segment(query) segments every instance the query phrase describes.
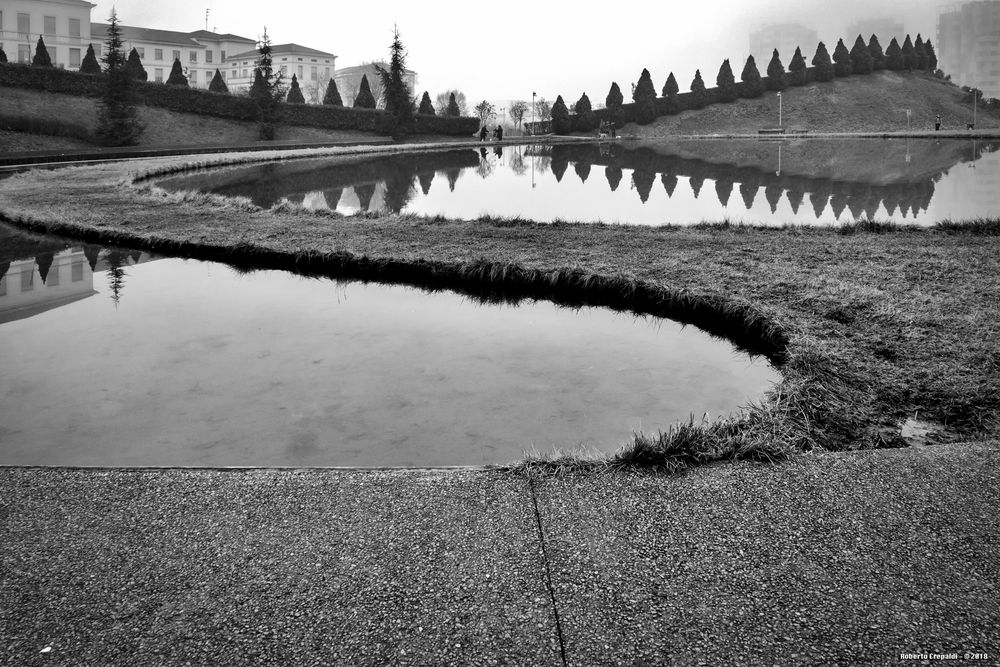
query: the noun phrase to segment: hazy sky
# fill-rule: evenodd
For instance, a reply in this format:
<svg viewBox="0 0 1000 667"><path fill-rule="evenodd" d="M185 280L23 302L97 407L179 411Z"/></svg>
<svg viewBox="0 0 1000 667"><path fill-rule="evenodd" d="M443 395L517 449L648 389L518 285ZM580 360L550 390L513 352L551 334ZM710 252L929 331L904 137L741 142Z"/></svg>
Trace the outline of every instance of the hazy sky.
<svg viewBox="0 0 1000 667"><path fill-rule="evenodd" d="M649 68L658 91L673 70L683 92L698 67L710 87L723 59L729 57L738 78L747 54L749 31L766 23L795 20L814 30L832 48L849 23L865 17L902 19L905 31L935 38L936 0L665 0L652 1L618 0L606 3L607 12L595 12L591 3L543 2L476 3L399 0L353 3L288 0L278 3L260 0L184 0L156 3L144 0L98 0L92 19L105 20L114 4L123 24L182 31L204 29L206 8L210 10L208 28L256 39L265 25L273 43L293 42L336 54L338 68L387 57L395 22L408 53L408 67L418 72L417 95L427 89L432 96L451 87L464 91L471 105L480 100L529 99L533 90L551 100L561 93L569 105L586 91L595 104L604 100L611 82L617 80L627 99L643 67ZM813 44L802 46L808 60L816 48ZM786 67L792 54L781 54Z"/></svg>

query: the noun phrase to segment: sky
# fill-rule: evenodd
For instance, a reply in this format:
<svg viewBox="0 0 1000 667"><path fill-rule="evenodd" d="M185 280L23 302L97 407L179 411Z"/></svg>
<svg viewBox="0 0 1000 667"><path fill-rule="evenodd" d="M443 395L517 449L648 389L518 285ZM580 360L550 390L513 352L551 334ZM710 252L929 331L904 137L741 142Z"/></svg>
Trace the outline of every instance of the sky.
<svg viewBox="0 0 1000 667"><path fill-rule="evenodd" d="M480 100L531 99L532 91L552 101L561 94L569 105L586 92L595 105L603 102L612 81L617 81L627 99L643 68L648 68L658 91L672 70L683 92L699 67L708 85L712 85L723 58L731 58L737 78L747 55L749 32L766 23L794 21L816 30L831 52L841 36L850 48L854 40L843 34L848 24L862 18L901 18L905 31L934 39L938 2L931 0L653 0L620 0L606 4L607 11L597 11L594 4L548 1L529 3L481 3L398 0L352 3L288 0L278 3L255 0L176 0L156 4L145 0L99 0L92 14L93 21L104 21L114 5L122 24L187 32L206 28L205 9L209 9L208 29L255 39L266 29L273 44L292 42L334 53L338 69L388 57L394 24L407 51L407 66L418 73L416 96L427 90L433 97L449 88L463 91L471 107ZM816 44L802 45L803 53L811 60ZM786 67L792 54L781 54Z"/></svg>

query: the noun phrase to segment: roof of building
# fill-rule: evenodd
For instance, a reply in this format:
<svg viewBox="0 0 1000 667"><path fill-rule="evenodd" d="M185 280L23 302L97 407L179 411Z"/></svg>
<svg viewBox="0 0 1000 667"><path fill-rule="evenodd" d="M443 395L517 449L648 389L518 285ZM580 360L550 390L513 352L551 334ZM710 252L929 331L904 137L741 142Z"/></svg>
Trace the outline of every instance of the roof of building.
<svg viewBox="0 0 1000 667"><path fill-rule="evenodd" d="M228 33L224 34L220 34L212 31L204 30L198 30L198 31L187 33L189 37L197 39L211 39L221 41L242 41L251 44L257 44L256 40Z"/></svg>
<svg viewBox="0 0 1000 667"><path fill-rule="evenodd" d="M336 55L296 44L292 43L271 46L272 56L283 54L290 54L331 58L336 58ZM229 56L229 59L235 59L252 57L256 58L259 55L257 49Z"/></svg>
<svg viewBox="0 0 1000 667"><path fill-rule="evenodd" d="M126 41L161 43L197 48L205 47L191 38L189 33L143 28L118 24L121 31L122 39ZM106 35L109 24L91 22L91 32L92 36Z"/></svg>

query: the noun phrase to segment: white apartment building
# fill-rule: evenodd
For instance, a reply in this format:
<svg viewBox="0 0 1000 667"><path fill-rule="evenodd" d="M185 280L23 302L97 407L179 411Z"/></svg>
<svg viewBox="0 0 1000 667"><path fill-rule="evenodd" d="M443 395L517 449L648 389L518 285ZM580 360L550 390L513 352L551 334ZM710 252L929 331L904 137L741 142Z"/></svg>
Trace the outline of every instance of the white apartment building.
<svg viewBox="0 0 1000 667"><path fill-rule="evenodd" d="M296 44L295 43L271 45L273 70L281 74L285 85L289 84L294 73L308 101L321 101L327 82L334 76L336 55ZM255 63L258 56L256 45L252 44L250 48L229 57L226 64L227 70L227 85L231 92L249 88L253 81ZM320 100L310 100L310 95L306 93L307 89L314 93L319 90Z"/></svg>
<svg viewBox="0 0 1000 667"><path fill-rule="evenodd" d="M54 65L58 67L76 69L80 66L88 44L92 42L90 14L95 5L84 0L0 0L0 42L10 62L30 63L33 57L38 38L42 37Z"/></svg>

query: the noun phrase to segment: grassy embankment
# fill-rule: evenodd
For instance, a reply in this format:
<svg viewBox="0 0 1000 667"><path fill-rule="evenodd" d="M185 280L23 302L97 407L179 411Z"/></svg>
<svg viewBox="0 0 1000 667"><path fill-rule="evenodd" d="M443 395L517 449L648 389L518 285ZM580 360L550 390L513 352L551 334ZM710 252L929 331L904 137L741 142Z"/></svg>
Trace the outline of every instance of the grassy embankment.
<svg viewBox="0 0 1000 667"><path fill-rule="evenodd" d="M472 223L433 217L314 214L287 205L264 211L247 202L189 193L169 194L146 182L135 183L134 167L120 164L33 173L0 180L0 216L23 227L58 232L88 240L221 260L243 266L272 266L351 279L377 279L436 288L460 289L487 298L549 298L569 304L588 303L673 317L737 338L772 357L784 378L762 401L729 418L705 424L683 424L663 434L639 435L618 454L592 465L633 465L671 468L727 458L775 459L812 448L841 449L903 445L898 423L908 415L939 424L951 440L996 437L1000 420L1000 333L994 321L1000 302L1000 220L962 226L945 223L929 230L868 223L839 229L794 227L770 229L725 225L650 228L594 224L546 224L487 218ZM144 163L144 174L165 173L232 160L249 162L251 156L219 156L198 164L178 157ZM357 153L359 149L327 150L328 154Z"/></svg>

